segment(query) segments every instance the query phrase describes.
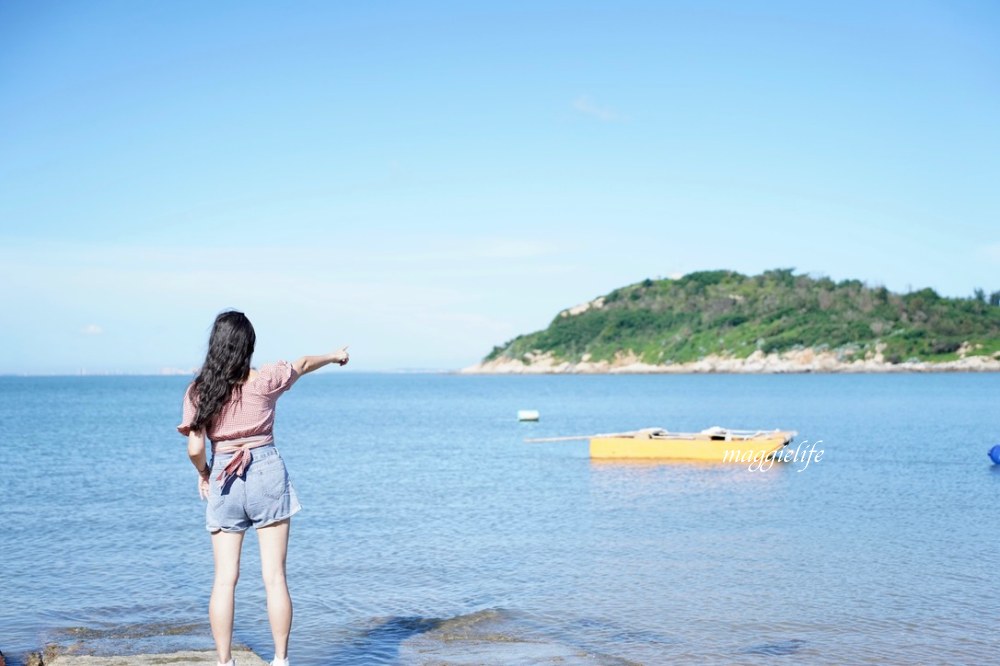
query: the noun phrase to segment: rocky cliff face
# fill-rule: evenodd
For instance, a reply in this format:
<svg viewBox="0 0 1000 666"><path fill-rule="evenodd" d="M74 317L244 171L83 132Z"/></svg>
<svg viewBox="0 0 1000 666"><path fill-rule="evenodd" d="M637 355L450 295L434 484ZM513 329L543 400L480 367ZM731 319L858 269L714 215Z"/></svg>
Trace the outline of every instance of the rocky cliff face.
<svg viewBox="0 0 1000 666"><path fill-rule="evenodd" d="M1000 371L1000 359L992 357L969 356L953 361L936 363L926 362L889 363L879 350L869 358L850 361L841 360L836 353L808 348L789 352L765 354L759 350L744 359L709 355L695 362L658 365L643 363L632 352L618 353L613 361L583 361L575 363L561 361L548 354L527 354L521 359L499 358L462 369L461 374L585 374L722 373L805 373L814 372L837 373L936 372Z"/></svg>

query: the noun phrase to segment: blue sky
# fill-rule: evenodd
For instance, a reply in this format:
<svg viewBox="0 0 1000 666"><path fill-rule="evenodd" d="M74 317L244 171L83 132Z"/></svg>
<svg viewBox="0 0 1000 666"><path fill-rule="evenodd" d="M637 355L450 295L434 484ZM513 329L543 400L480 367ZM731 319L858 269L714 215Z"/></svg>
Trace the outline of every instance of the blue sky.
<svg viewBox="0 0 1000 666"><path fill-rule="evenodd" d="M357 370L462 367L517 334L544 327L559 310L645 278L725 267L752 274L775 266L905 289L931 286L950 296L1000 289L1000 9L994 2L913 2L396 3L122 2L0 4L0 350L0 373L149 372L199 365L211 321L222 308L242 308L258 328L257 362L321 352L350 342Z"/></svg>

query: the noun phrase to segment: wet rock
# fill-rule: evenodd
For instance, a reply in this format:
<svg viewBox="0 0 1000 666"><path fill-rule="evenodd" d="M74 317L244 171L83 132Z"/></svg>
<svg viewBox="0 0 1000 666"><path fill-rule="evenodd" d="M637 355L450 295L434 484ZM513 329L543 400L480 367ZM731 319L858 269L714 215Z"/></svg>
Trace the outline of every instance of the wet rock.
<svg viewBox="0 0 1000 666"><path fill-rule="evenodd" d="M215 651L186 651L163 654L145 654L122 656L60 655L51 662L47 662L44 666L216 666ZM234 649L232 653L238 666L268 666L261 658L249 650Z"/></svg>

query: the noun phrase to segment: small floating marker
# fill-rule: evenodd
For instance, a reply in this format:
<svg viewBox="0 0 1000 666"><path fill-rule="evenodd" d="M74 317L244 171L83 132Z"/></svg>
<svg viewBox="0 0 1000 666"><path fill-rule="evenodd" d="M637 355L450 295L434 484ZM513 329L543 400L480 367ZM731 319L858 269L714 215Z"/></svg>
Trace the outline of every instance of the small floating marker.
<svg viewBox="0 0 1000 666"><path fill-rule="evenodd" d="M519 410L517 413L518 420L523 422L526 421L539 421L540 415L537 410Z"/></svg>
<svg viewBox="0 0 1000 666"><path fill-rule="evenodd" d="M1000 465L1000 445L995 445L989 450L988 454L993 463Z"/></svg>

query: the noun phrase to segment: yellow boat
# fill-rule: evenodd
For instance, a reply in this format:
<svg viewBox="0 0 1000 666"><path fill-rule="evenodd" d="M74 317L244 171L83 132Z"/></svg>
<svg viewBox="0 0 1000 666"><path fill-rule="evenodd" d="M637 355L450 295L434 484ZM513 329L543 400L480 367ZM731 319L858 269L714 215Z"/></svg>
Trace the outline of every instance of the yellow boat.
<svg viewBox="0 0 1000 666"><path fill-rule="evenodd" d="M749 462L766 458L790 443L797 434L793 431L758 431L736 430L714 427L698 433L674 433L657 427L632 432L589 436L590 456L596 459L643 459L688 460L711 462Z"/></svg>

